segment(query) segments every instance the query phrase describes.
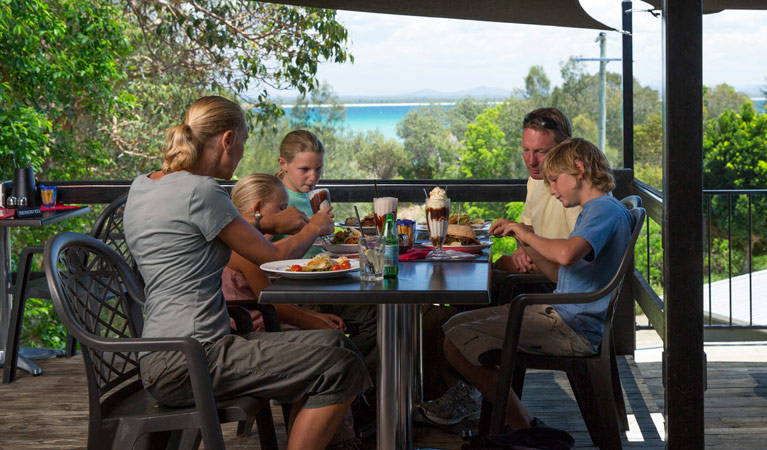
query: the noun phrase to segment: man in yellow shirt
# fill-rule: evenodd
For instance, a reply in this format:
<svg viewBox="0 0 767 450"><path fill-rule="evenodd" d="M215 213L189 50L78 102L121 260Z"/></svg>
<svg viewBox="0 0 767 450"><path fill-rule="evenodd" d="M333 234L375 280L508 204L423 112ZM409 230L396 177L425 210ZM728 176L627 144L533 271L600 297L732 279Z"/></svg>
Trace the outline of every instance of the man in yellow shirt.
<svg viewBox="0 0 767 450"><path fill-rule="evenodd" d="M580 207L566 208L554 197L550 195L548 187L544 183L540 169L548 151L558 144L571 137L572 133L570 123L566 116L557 108L541 108L528 113L523 120L522 153L524 161L529 173L525 206L520 218L520 222L532 227L536 234L551 239L567 239L574 228L577 217L581 211ZM511 273L525 273L537 271L530 258L520 245L512 255L504 255L495 262L494 268ZM502 229L511 221L501 217L490 226L490 234Z"/></svg>
<svg viewBox="0 0 767 450"><path fill-rule="evenodd" d="M559 238L567 239L574 228L576 220L581 211L581 206L565 208L560 201L550 195L549 188L544 184L541 166L547 154L553 147L571 137L572 133L570 122L558 108L542 108L529 112L523 120L522 155L530 176L527 183L527 192L525 206L519 221L531 227L536 234L551 239ZM461 381L458 382L438 398L421 405L419 409L422 415L431 422L442 425L454 425L468 418L478 416L481 404L481 394L475 387ZM497 291L500 285L495 279L501 280L509 273L532 273L539 272L520 244L512 255L504 255L495 262L493 297L497 299ZM447 312L445 308L434 308L424 312L424 323L429 322L428 313L443 313L442 321L448 319L456 311ZM490 234L495 231L502 232L510 220L501 217L490 226ZM438 351L432 359L444 365L442 353ZM541 289L548 290L543 285Z"/></svg>

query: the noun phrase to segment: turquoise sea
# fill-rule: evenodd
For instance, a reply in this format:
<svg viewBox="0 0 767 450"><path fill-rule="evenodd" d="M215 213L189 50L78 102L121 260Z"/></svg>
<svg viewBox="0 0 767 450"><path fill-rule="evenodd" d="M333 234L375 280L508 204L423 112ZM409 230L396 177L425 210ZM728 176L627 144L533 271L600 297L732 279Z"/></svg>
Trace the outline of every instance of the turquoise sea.
<svg viewBox="0 0 767 450"><path fill-rule="evenodd" d="M413 109L428 105L428 103L384 103L382 104L349 104L343 105L346 110L346 120L344 126L349 130L362 132L378 130L384 134L387 138L398 139L396 132L397 123L403 119L411 109ZM762 98L753 98L756 108L762 112L765 112L766 101ZM451 108L455 103L438 103L445 108ZM291 107L287 106L282 106L286 114L290 114Z"/></svg>
<svg viewBox="0 0 767 450"><path fill-rule="evenodd" d="M349 104L343 105L346 110L346 119L344 126L349 130L362 132L378 130L386 137L392 139L398 139L396 132L396 124L403 119L411 109L415 109L423 106L427 106L429 103L394 103L392 104ZM438 103L443 107L448 108L452 107L455 103ZM292 108L283 106L286 115L289 115Z"/></svg>

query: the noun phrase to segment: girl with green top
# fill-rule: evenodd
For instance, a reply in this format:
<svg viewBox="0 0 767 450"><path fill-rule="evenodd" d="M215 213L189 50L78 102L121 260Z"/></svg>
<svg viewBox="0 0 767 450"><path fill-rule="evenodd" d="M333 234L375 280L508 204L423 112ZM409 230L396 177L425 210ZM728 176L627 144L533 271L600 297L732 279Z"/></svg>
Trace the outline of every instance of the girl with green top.
<svg viewBox="0 0 767 450"><path fill-rule="evenodd" d="M288 206L294 206L309 217L313 215L308 193L313 190L321 177L325 150L323 144L315 134L305 130L294 130L287 134L283 139L280 145L280 155L278 159L281 169L276 175L284 184L288 194ZM303 258L311 258L323 250L317 246L312 246ZM283 239L286 235L277 235L274 240Z"/></svg>

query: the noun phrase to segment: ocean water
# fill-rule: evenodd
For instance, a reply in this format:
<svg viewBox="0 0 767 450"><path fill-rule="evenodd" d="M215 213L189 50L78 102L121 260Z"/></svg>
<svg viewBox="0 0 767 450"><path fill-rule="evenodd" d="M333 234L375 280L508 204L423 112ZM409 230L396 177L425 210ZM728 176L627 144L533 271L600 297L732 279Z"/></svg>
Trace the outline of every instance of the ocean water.
<svg viewBox="0 0 767 450"><path fill-rule="evenodd" d="M348 130L362 132L378 130L386 137L392 139L401 140L396 133L397 123L401 121L407 114L410 110L429 105L428 103L385 103L383 104L347 104L343 105L346 110L346 120L343 126ZM756 107L760 112L764 112L767 105L767 101L763 98L752 98ZM438 103L446 109L452 107L455 103ZM282 106L288 116L292 108L288 106Z"/></svg>
<svg viewBox="0 0 767 450"><path fill-rule="evenodd" d="M349 104L343 105L346 110L346 119L344 126L347 130L359 132L373 131L378 130L387 138L400 140L396 133L396 126L407 114L410 110L429 105L428 103L396 103L392 104ZM455 103L439 103L445 108L451 108ZM288 116L292 107L282 106Z"/></svg>

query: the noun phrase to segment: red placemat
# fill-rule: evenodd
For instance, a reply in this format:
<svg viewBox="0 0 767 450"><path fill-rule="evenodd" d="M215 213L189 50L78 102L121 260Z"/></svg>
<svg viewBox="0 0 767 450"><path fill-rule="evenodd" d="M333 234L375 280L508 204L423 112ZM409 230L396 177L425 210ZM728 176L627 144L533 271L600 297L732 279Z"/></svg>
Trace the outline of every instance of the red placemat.
<svg viewBox="0 0 767 450"><path fill-rule="evenodd" d="M413 249L399 255L399 260L402 261L416 260L425 259L427 255L430 251L430 249Z"/></svg>
<svg viewBox="0 0 767 450"><path fill-rule="evenodd" d="M65 210L76 209L82 207L79 205L55 205L55 206L48 208L40 206L41 211Z"/></svg>
<svg viewBox="0 0 767 450"><path fill-rule="evenodd" d="M12 217L15 215L15 209L6 209L2 208L4 209L0 209L0 219L4 219Z"/></svg>

